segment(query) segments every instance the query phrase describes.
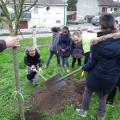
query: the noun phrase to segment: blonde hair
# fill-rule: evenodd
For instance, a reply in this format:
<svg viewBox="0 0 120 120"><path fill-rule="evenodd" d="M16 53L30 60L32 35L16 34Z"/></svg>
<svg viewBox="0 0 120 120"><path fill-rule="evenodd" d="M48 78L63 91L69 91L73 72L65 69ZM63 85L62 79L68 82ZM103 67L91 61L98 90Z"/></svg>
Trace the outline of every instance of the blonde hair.
<svg viewBox="0 0 120 120"><path fill-rule="evenodd" d="M78 32L74 32L72 35L72 39L74 42L74 38L75 36L78 37L79 41L81 41L81 34Z"/></svg>
<svg viewBox="0 0 120 120"><path fill-rule="evenodd" d="M38 52L38 49L37 48L32 46L28 46L25 50L25 55L28 55L31 50L36 50L34 51Z"/></svg>

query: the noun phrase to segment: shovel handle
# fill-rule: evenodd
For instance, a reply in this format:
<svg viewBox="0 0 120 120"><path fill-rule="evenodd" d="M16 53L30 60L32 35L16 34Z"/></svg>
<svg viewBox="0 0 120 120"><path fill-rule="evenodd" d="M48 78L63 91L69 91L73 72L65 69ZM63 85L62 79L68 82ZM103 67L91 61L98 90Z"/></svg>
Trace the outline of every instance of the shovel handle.
<svg viewBox="0 0 120 120"><path fill-rule="evenodd" d="M35 73L36 71L46 82L47 79L41 74L40 73L38 70L34 69Z"/></svg>
<svg viewBox="0 0 120 120"><path fill-rule="evenodd" d="M76 70L60 78L59 81L61 81L74 74L78 72L83 68L81 67Z"/></svg>

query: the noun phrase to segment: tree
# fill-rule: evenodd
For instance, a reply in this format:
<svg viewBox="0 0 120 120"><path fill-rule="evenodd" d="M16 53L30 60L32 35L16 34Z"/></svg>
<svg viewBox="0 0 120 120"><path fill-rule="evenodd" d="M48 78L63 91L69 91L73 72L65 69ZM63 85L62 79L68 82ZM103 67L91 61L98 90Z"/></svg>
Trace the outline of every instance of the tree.
<svg viewBox="0 0 120 120"><path fill-rule="evenodd" d="M68 7L68 11L76 11L76 5L78 1L79 0L69 0L67 1Z"/></svg>
<svg viewBox="0 0 120 120"><path fill-rule="evenodd" d="M4 21L7 25L8 24L11 37L12 36L17 36L18 34L20 19L23 13L30 10L37 2L39 0L33 0L33 3L26 9L24 9L24 5L26 1L27 0L0 0L0 7L2 11L3 16L0 16L0 20ZM15 75L16 87L16 91L19 105L20 113L21 120L25 120L24 114L23 103L21 96L21 93L19 81L18 70L17 55L17 48L15 48L17 47L13 48L13 59L14 71ZM8 8L9 6L13 8L14 9L14 13L15 15L13 18L11 15L11 13L10 13Z"/></svg>

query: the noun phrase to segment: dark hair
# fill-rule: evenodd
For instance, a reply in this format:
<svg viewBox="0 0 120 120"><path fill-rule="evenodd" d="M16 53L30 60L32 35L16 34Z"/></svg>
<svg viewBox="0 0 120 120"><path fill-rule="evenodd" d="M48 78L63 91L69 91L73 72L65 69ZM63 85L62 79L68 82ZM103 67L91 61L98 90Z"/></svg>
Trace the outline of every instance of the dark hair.
<svg viewBox="0 0 120 120"><path fill-rule="evenodd" d="M61 31L61 27L57 27L58 31Z"/></svg>
<svg viewBox="0 0 120 120"><path fill-rule="evenodd" d="M65 29L69 32L68 33L70 32L68 27L66 26L64 26L63 29Z"/></svg>
<svg viewBox="0 0 120 120"><path fill-rule="evenodd" d="M101 15L100 18L100 26L104 29L115 29L114 26L115 21L114 18L111 14L103 14L105 15Z"/></svg>
<svg viewBox="0 0 120 120"><path fill-rule="evenodd" d="M50 31L58 33L58 28L56 27L54 27L50 29L52 30Z"/></svg>

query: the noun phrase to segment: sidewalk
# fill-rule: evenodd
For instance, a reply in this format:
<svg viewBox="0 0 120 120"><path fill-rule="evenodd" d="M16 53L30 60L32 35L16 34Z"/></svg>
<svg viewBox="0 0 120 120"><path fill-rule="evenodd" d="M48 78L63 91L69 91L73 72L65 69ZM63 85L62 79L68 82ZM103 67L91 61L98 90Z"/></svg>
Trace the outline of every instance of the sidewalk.
<svg viewBox="0 0 120 120"><path fill-rule="evenodd" d="M88 27L93 25L90 24L88 23L86 24L72 25L68 25L68 26L70 30L70 32L74 32L77 28L78 27L82 27L80 28L84 31L87 30ZM35 33L40 34L47 34L51 33L51 28L36 28L36 30L37 32ZM33 34L33 28L29 28L31 29L20 29L19 31L19 35L22 35L20 34L25 35ZM10 34L8 30L0 30L0 36L9 36ZM98 28L97 26L93 26L96 31Z"/></svg>

